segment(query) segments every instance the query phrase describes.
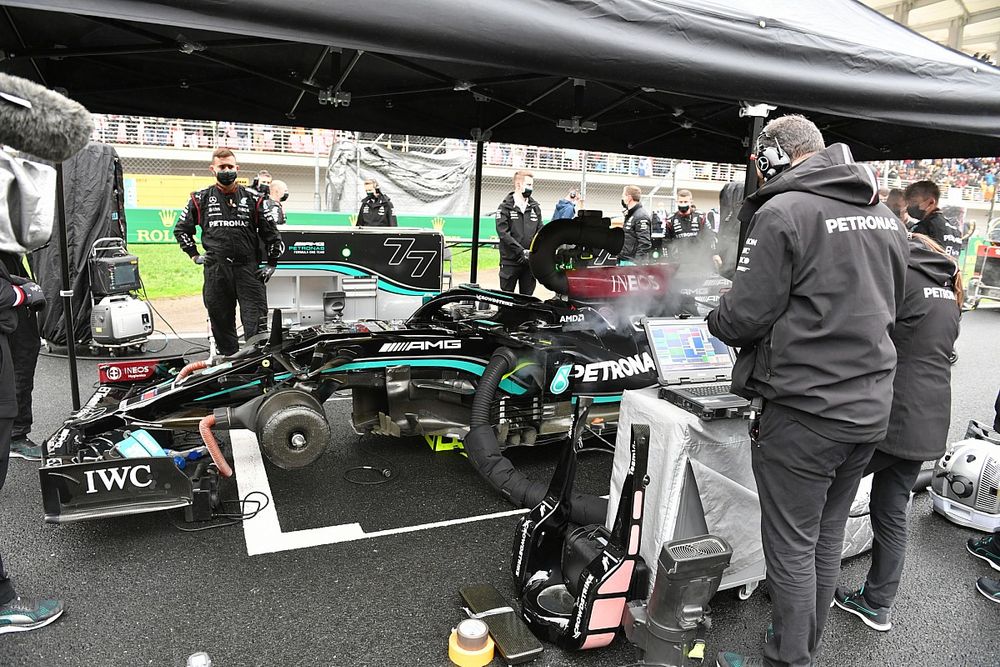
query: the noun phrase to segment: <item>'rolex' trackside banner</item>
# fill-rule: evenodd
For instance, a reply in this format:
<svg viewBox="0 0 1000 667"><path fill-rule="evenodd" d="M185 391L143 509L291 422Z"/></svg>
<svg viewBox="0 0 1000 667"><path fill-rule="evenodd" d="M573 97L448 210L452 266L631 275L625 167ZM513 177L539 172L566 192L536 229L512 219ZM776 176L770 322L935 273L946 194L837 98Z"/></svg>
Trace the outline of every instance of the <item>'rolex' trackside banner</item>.
<svg viewBox="0 0 1000 667"><path fill-rule="evenodd" d="M127 243L176 243L173 233L173 228L181 209L133 208L126 208ZM400 227L407 227L433 229L442 232L447 240L457 239L470 240L472 236L472 216L416 216L398 215L398 223ZM288 211L286 215L288 225L328 227L343 227L354 226L356 219L356 214L320 212L302 212ZM481 240L496 239L494 220L491 215L481 218Z"/></svg>

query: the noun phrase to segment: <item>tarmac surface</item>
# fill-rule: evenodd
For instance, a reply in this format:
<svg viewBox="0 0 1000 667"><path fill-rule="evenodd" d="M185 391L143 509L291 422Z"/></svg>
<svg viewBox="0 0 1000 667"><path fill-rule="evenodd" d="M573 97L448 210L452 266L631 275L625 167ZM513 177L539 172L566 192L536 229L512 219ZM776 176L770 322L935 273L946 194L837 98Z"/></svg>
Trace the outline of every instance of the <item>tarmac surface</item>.
<svg viewBox="0 0 1000 667"><path fill-rule="evenodd" d="M14 459L0 498L0 549L22 596L58 595L67 603L65 616L44 630L0 636L0 665L131 665L182 666L191 652L208 651L215 667L303 665L448 665L447 637L462 616L458 588L466 584L490 583L513 603L510 569L512 539L517 517L456 452L433 453L421 439L357 438L349 428L350 403L335 400L326 404L334 435L329 451L311 467L287 472L261 462L233 435L238 485L249 484L260 469L270 489L272 514L216 530L181 532L179 515L159 513L57 526L44 525L35 464ZM823 667L907 664L928 665L1000 665L1000 605L991 604L974 590L976 577L1000 575L965 552L965 540L976 534L932 513L929 496L922 494L914 499L907 565L889 633L875 633L844 612L831 610L821 657ZM951 442L962 438L970 417L990 422L1000 378L1000 308L984 308L964 315L953 379ZM769 604L761 589L742 602L733 589L716 595L705 665L722 649L755 652L769 621ZM66 359L42 356L36 378L34 435L40 440L55 430L71 409ZM635 650L620 638L608 649L570 654L548 645L536 665L621 666L635 662ZM580 480L582 490L607 491L612 457L594 452L582 458ZM554 447L516 450L510 456L535 479L547 479L556 457ZM863 555L844 563L841 582L854 585L862 582L870 557ZM361 486L346 479L372 481L368 470L346 472L357 464L391 470L387 483ZM95 361L79 361L83 401L96 378ZM361 539L338 527L352 523L361 525ZM223 491L232 500L241 492L231 480ZM317 537L297 545L288 534ZM173 340L170 350L180 352L190 344Z"/></svg>

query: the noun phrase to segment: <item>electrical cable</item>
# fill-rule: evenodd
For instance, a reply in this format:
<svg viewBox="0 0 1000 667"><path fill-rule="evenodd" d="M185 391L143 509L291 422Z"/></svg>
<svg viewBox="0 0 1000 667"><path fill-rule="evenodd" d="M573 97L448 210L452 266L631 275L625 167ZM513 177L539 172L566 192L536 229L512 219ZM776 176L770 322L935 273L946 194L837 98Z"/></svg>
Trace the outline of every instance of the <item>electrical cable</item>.
<svg viewBox="0 0 1000 667"><path fill-rule="evenodd" d="M171 324L154 306L147 295L143 280L140 275L139 281L141 293L144 301L153 311L166 325L170 330L178 339L188 343L202 351L209 351L208 346L183 337L177 332Z"/></svg>
<svg viewBox="0 0 1000 667"><path fill-rule="evenodd" d="M364 486L371 486L383 484L391 481L397 479L399 475L395 472L389 459L372 453L366 453L366 458L375 458L374 464L364 463L346 468L342 474L343 479L349 483ZM357 479L356 471L367 471L378 473L382 477L369 480ZM363 441L359 438L357 442L358 447L360 450Z"/></svg>
<svg viewBox="0 0 1000 667"><path fill-rule="evenodd" d="M180 532L198 532L237 525L256 516L270 504L270 496L260 491L252 491L238 501L222 501L221 505L238 505L241 513L215 513L209 521L213 521L220 518L234 520L196 527L183 527L172 520L168 522ZM257 506L248 512L244 507L248 504L254 504ZM256 495L262 496L263 500L251 499Z"/></svg>

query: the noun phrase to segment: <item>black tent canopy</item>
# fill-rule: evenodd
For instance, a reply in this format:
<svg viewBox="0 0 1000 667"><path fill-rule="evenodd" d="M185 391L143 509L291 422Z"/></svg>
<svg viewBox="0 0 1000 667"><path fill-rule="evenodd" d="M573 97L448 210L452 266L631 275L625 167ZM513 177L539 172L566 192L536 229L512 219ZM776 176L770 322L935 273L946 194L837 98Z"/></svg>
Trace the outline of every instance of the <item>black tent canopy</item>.
<svg viewBox="0 0 1000 667"><path fill-rule="evenodd" d="M65 90L94 112L240 121L456 137L729 162L745 161L748 124L738 113L741 101L777 105L776 114L801 111L820 124L828 140L848 142L859 159L1000 155L1000 70L936 44L852 0L742 2L738 0L702 0L696 3L662 0L505 0L501 3L448 0L282 0L173 0L169 3L134 0L1 0L0 37L5 56L0 69Z"/></svg>

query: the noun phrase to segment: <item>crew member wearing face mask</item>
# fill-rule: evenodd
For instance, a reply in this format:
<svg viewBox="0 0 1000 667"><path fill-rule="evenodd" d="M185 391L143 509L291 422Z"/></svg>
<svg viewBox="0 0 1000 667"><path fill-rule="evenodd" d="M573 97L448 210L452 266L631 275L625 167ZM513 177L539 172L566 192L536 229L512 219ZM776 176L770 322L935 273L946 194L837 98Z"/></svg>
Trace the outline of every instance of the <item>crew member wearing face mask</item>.
<svg viewBox="0 0 1000 667"><path fill-rule="evenodd" d="M650 252L652 246L651 237L651 229L652 225L650 217L640 203L641 189L634 185L628 185L623 188L621 204L625 212L623 227L625 239L622 249L619 254L619 259L635 262L646 259Z"/></svg>
<svg viewBox="0 0 1000 667"><path fill-rule="evenodd" d="M284 181L275 179L270 186L270 198L275 209L276 216L275 219L277 225L282 225L286 223L285 214L283 208L283 204L289 197L287 185Z"/></svg>
<svg viewBox="0 0 1000 667"><path fill-rule="evenodd" d="M391 201L388 196L384 195L379 188L378 182L374 179L367 179L364 183L366 197L362 200L357 219L357 227L395 227L397 224Z"/></svg>
<svg viewBox="0 0 1000 667"><path fill-rule="evenodd" d="M915 224L909 229L913 233L923 234L931 238L944 248L947 254L957 262L962 248L961 232L941 212L938 206L940 191L937 185L927 179L910 184L905 190L906 211Z"/></svg>
<svg viewBox="0 0 1000 667"><path fill-rule="evenodd" d="M513 189L498 207L495 217L501 259L499 277L502 290L512 292L516 290L525 295L532 295L537 282L528 265L529 249L533 238L542 225L542 216L539 204L532 196L533 186L533 174L526 170L519 170L513 176Z"/></svg>
<svg viewBox="0 0 1000 667"><path fill-rule="evenodd" d="M209 170L215 175L217 183L205 189L192 193L174 228L174 234L183 250L197 264L204 266L203 300L209 315L212 331L219 353L224 356L232 355L239 349L235 320L235 308L239 304L245 340L257 334L267 313L265 284L273 274L283 249L276 223L276 211L270 199L255 196L246 188L236 183L238 166L233 152L226 147L214 150ZM195 239L196 228L200 225L204 254L200 254Z"/></svg>
<svg viewBox="0 0 1000 667"><path fill-rule="evenodd" d="M708 268L713 268L717 271L721 265L722 261L716 250L717 236L703 214L694 210L691 191L685 189L677 190L677 211L668 218L664 231L664 245L671 261L681 264L702 264L710 254L712 263Z"/></svg>

